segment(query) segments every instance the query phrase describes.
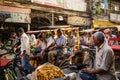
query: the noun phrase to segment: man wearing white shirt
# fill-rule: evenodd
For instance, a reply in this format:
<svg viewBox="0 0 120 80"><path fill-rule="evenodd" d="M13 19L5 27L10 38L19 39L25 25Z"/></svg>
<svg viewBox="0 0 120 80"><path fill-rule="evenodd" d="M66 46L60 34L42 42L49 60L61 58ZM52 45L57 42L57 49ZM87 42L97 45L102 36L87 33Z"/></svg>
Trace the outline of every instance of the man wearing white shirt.
<svg viewBox="0 0 120 80"><path fill-rule="evenodd" d="M64 47L66 44L66 37L63 35L61 30L57 30L57 34L58 38L57 38L55 43L56 43L55 47L56 49L52 51L51 50L48 54L48 61L53 64L57 65L57 61L56 63L57 59L55 62L55 56L61 55L64 51Z"/></svg>
<svg viewBox="0 0 120 80"><path fill-rule="evenodd" d="M24 31L24 29L23 28L19 28L18 31L19 36L20 34L21 46L21 54L20 54L22 66L23 67L28 70L33 71L34 71L34 67L29 64L29 60L30 50L30 45L29 38Z"/></svg>
<svg viewBox="0 0 120 80"><path fill-rule="evenodd" d="M82 79L83 80L116 80L115 69L115 58L114 53L110 46L109 47L107 43L106 43L104 34L101 32L97 32L93 35L93 39L94 43L97 47L96 49L95 62L93 69L86 68L81 70L80 75L80 76Z"/></svg>
<svg viewBox="0 0 120 80"><path fill-rule="evenodd" d="M107 43L111 46L114 45L118 45L118 41L109 41L109 43ZM109 33L109 38L117 38L117 36L113 34L112 35L112 30L110 30Z"/></svg>

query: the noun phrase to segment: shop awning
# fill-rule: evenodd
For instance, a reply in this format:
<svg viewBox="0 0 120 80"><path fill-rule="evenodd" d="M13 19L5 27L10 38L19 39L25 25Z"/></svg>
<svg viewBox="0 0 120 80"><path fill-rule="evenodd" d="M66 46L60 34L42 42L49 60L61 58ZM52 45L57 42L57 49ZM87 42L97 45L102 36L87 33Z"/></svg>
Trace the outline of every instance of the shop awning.
<svg viewBox="0 0 120 80"><path fill-rule="evenodd" d="M107 21L98 20L94 20L93 23L94 24L94 28L98 27L102 27L113 26L117 26L118 24Z"/></svg>

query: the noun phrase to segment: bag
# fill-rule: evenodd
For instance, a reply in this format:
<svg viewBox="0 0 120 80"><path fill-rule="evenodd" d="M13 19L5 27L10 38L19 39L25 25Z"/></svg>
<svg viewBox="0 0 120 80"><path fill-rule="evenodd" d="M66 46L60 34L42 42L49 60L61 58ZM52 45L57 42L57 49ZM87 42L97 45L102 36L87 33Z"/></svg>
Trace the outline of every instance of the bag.
<svg viewBox="0 0 120 80"><path fill-rule="evenodd" d="M95 75L91 75L83 72L80 72L79 74L82 80L97 80L96 76Z"/></svg>

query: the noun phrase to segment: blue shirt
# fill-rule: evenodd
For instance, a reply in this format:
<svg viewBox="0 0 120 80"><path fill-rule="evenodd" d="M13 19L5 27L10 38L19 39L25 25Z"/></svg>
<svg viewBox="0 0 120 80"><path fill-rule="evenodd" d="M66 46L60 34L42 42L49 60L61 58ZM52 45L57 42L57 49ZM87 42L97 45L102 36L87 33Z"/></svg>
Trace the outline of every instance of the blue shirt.
<svg viewBox="0 0 120 80"><path fill-rule="evenodd" d="M63 34L61 37L56 39L56 43L57 47L59 45L64 45L65 47L66 43L66 38Z"/></svg>

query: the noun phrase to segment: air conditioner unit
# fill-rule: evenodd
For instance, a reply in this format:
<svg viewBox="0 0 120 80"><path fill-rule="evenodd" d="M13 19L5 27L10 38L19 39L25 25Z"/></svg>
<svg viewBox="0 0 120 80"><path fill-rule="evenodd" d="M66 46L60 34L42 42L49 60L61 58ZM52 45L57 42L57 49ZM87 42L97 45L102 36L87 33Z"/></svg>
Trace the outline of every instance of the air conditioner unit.
<svg viewBox="0 0 120 80"><path fill-rule="evenodd" d="M119 6L116 6L114 7L115 11L119 11Z"/></svg>

